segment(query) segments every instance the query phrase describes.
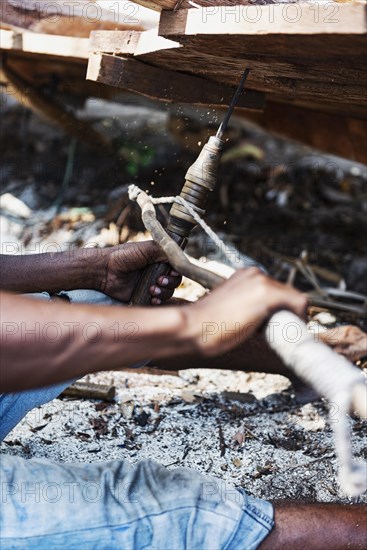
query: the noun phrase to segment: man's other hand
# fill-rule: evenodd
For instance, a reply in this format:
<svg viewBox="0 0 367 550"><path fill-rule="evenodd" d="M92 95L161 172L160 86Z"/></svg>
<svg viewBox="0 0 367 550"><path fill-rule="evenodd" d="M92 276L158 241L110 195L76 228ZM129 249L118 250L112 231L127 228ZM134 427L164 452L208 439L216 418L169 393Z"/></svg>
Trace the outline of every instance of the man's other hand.
<svg viewBox="0 0 367 550"><path fill-rule="evenodd" d="M222 354L236 347L249 338L278 310L287 309L304 319L306 315L307 298L298 291L275 280L263 274L259 269L253 268L240 269L226 281L208 295L194 304L183 309L186 316L187 337L192 343L196 351L203 356L210 357Z"/></svg>

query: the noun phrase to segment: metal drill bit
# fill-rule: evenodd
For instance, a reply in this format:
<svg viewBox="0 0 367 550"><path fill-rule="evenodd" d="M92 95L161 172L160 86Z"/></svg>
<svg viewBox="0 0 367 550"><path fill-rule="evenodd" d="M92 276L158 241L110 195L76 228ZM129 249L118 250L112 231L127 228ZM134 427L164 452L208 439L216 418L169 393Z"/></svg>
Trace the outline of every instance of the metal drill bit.
<svg viewBox="0 0 367 550"><path fill-rule="evenodd" d="M239 98L243 90L244 85L248 75L251 70L247 67L244 72L238 87L236 91L230 104L224 119L221 124L216 134L216 138L222 139L223 135L226 130L231 116L233 112Z"/></svg>

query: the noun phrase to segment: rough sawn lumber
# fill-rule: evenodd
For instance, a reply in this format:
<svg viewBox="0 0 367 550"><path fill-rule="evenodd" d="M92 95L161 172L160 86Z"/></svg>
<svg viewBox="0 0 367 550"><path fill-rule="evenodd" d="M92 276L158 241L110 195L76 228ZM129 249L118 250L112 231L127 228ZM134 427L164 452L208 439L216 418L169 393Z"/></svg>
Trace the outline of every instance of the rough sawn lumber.
<svg viewBox="0 0 367 550"><path fill-rule="evenodd" d="M88 38L91 31L96 29L121 30L132 28L139 30L144 30L144 26L127 13L122 17L123 21L119 20L118 6L112 4L106 7L112 7L112 11L104 8L93 0L81 0L75 1L55 0L51 2L30 0L0 0L0 26L8 28L22 28L41 33L71 36L76 36Z"/></svg>
<svg viewBox="0 0 367 550"><path fill-rule="evenodd" d="M219 106L228 105L232 99L235 88L221 85L203 78L178 72L174 73L170 71L144 63L135 59L128 59L112 55L95 53L90 56L87 74L87 79L101 83L135 92L160 101ZM263 95L248 90L240 97L238 105L250 109L261 109L263 105Z"/></svg>
<svg viewBox="0 0 367 550"><path fill-rule="evenodd" d="M30 54L34 54L64 58L88 59L89 53L89 38L54 35L39 33L24 30L14 30L0 29L0 50L10 50Z"/></svg>
<svg viewBox="0 0 367 550"><path fill-rule="evenodd" d="M333 110L338 113L340 108L346 108L343 114L355 115L366 119L367 79L367 6L359 3L337 4L328 3L318 5L317 12L313 4L285 4L258 6L236 6L211 9L196 9L162 12L160 21L159 34L164 37L179 42L192 54L194 72L235 85L245 65L251 66L251 88L271 94L276 101L311 103L322 110ZM177 60L176 67L181 69Z"/></svg>
<svg viewBox="0 0 367 550"><path fill-rule="evenodd" d="M291 138L327 152L343 156L361 162L367 162L367 154L364 147L367 137L367 122L351 116L355 114L363 119L363 112L367 117L367 111L364 106L343 103L343 87L347 85L353 75L346 70L338 84L333 83L333 72L315 68L300 76L299 84L289 78L283 83L285 79L277 75L280 64L267 64L264 60L257 62L248 80L248 86L265 90L266 104L264 113L247 111L246 117L267 129L285 137ZM122 32L96 31L91 34L91 51L132 57L145 63L171 71L167 78L174 79L177 70L193 74L200 74L211 81L218 81L224 84L233 79L233 85L237 83L233 76L233 67L236 67L236 74L240 75L244 63L233 60L224 60L222 68L218 72L218 57L207 54L197 54L193 48L181 45L177 42L158 36L155 30L142 32L128 31ZM113 85L113 77L104 75L101 80ZM156 89L156 93L162 94L162 90ZM339 91L336 98L331 94ZM144 93L144 86L138 89Z"/></svg>
<svg viewBox="0 0 367 550"><path fill-rule="evenodd" d="M251 5L256 4L260 5L269 4L274 4L280 2L288 3L291 1L292 3L299 0L195 0L194 4L198 6L214 8L218 6L233 6L234 4L241 5ZM187 9L193 7L189 0L159 0L155 1L151 0L138 0L133 2L156 11L182 9Z"/></svg>

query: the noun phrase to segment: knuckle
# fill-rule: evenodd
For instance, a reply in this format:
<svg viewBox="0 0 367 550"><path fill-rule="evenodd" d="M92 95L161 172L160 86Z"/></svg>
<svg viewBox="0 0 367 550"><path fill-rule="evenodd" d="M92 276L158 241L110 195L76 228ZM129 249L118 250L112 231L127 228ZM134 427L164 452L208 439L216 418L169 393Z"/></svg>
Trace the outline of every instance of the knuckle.
<svg viewBox="0 0 367 550"><path fill-rule="evenodd" d="M257 277L257 278L261 277L265 278L265 276L261 270L258 268L253 266L251 267L245 269L245 270L250 277Z"/></svg>

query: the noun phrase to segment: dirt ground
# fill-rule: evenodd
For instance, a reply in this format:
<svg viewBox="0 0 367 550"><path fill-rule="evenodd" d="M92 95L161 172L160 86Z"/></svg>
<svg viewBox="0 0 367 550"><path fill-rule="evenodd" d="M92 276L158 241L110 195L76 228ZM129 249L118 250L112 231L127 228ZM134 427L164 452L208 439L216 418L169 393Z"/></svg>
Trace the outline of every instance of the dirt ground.
<svg viewBox="0 0 367 550"><path fill-rule="evenodd" d="M341 495L337 481L337 466L332 437L333 409L323 399L304 405L298 405L288 379L280 376L196 368L191 364L177 376L111 372L106 372L88 377L89 381L116 385L117 395L114 403L62 398L29 413L0 446L2 452L28 457L44 457L63 462L89 462L120 458L134 463L143 458L151 458L169 467L187 466L245 488L250 494L269 499L289 498L328 502L367 502L367 495L353 499ZM154 109L144 103L113 106L92 100L80 114L113 140L114 153L91 152L81 143L76 143L30 112L6 99L1 106L2 128L0 144L2 154L1 191L23 202L4 203L0 212L2 253L58 251L77 246L105 246L145 238L138 211L127 199L127 184L136 183L156 196L178 194L183 183L185 171L195 158L209 131L213 131L221 117L212 110L187 114L179 109L172 112ZM309 262L334 274L334 285L357 292L366 293L367 268L366 215L366 167L314 152L268 135L234 120L221 166L219 184L211 198L206 219L226 241L263 264L277 279L286 280L289 275L288 259L307 251ZM198 229L188 250L193 256L225 261ZM367 422L352 417L354 455L367 460L366 443ZM186 280L178 294L195 300L201 290ZM348 315L332 312L324 322L331 326L351 321ZM294 284L302 290L310 290L309 282L298 274ZM362 328L367 325L364 316L353 315L352 322Z"/></svg>

